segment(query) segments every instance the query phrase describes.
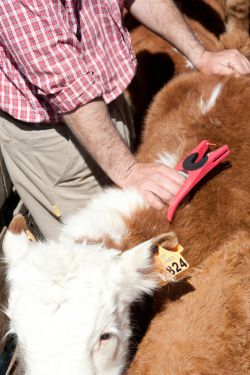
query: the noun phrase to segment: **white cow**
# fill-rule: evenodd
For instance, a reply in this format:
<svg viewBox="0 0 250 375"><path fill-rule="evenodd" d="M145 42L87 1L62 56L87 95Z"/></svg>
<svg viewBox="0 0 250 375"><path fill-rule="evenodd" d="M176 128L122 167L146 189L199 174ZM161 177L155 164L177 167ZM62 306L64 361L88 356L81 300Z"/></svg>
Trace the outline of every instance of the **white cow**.
<svg viewBox="0 0 250 375"><path fill-rule="evenodd" d="M95 200L90 208L82 211L80 216L76 215L66 225L61 241L31 242L26 235L24 219L19 216L12 222L5 237L3 246L7 268L7 280L9 287L9 297L6 312L10 320L10 332L17 335L20 354L20 362L26 375L116 375L121 374L125 366L129 340L131 333L129 318L129 305L144 293L151 293L159 284L159 276L154 269L152 245L156 239L151 240L123 253L115 249L107 249L104 243L92 240L99 236L104 239L107 229L110 239L118 241L124 229L123 220L146 202L138 194L130 190L123 192L117 189L110 189ZM82 235L74 240L74 230ZM99 217L95 216L95 209L92 205L96 206ZM119 217L119 205L124 215ZM112 214L111 201L114 209ZM102 205L102 212L98 202Z"/></svg>

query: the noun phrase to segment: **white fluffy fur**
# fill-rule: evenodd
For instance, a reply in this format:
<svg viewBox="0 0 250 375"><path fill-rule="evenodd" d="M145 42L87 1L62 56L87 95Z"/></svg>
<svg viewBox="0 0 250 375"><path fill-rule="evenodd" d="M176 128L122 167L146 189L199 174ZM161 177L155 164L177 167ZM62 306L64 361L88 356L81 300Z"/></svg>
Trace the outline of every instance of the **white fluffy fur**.
<svg viewBox="0 0 250 375"><path fill-rule="evenodd" d="M185 66L190 69L193 70L195 69L195 67L189 59L185 58Z"/></svg>
<svg viewBox="0 0 250 375"><path fill-rule="evenodd" d="M156 161L156 162L161 163L169 167L174 168L175 168L178 163L179 159L179 157L178 152L174 154L172 153L164 152L166 153L162 153Z"/></svg>
<svg viewBox="0 0 250 375"><path fill-rule="evenodd" d="M123 219L145 204L141 196L132 190L109 189L95 198L87 207L66 222L65 229L61 241L44 243L28 241L25 233L15 234L8 231L5 237L3 247L8 270L9 297L7 313L10 319L10 329L17 334L26 375L117 375L121 373L126 361L130 333L129 320L129 305L144 292L149 293L155 288L157 281L154 273L143 272L151 268L150 240L123 254L114 249L105 249L102 244L90 245L85 242L76 243L74 239L84 235L98 236L108 234L118 241L125 230ZM107 341L100 338L105 333L109 333L110 337Z"/></svg>
<svg viewBox="0 0 250 375"><path fill-rule="evenodd" d="M65 225L61 237L63 239L78 239L85 236L94 239L98 239L107 234L118 245L126 230L124 219L131 217L136 210L147 206L147 204L142 196L135 189L126 189L122 190L117 188L110 188L103 191L94 197L84 209L80 210L65 221Z"/></svg>
<svg viewBox="0 0 250 375"><path fill-rule="evenodd" d="M210 111L214 106L221 92L223 85L220 83L216 85L212 91L209 99L205 102L201 96L200 104L200 108L203 115L204 114Z"/></svg>

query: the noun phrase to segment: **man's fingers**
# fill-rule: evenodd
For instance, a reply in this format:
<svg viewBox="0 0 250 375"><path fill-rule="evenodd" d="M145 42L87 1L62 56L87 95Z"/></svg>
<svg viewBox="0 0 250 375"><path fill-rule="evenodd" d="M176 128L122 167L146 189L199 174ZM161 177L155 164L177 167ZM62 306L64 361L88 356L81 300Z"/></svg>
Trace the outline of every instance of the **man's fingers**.
<svg viewBox="0 0 250 375"><path fill-rule="evenodd" d="M162 209L166 206L164 202L163 204L163 201L159 199L159 197L150 191L144 191L144 196L148 203L151 207L157 210L161 210Z"/></svg>
<svg viewBox="0 0 250 375"><path fill-rule="evenodd" d="M237 73L240 74L244 75L250 73L250 63L247 58L243 55L237 50L227 50L222 52L224 55L224 63L225 67L230 68ZM230 74L228 70L228 74ZM232 71L231 73L234 74Z"/></svg>
<svg viewBox="0 0 250 375"><path fill-rule="evenodd" d="M146 190L147 192L151 193L151 195L150 200L155 202L155 204L157 207L157 209L160 209L165 206L170 204L171 199L176 195L180 188L180 186L176 185L173 181L169 180L165 181L167 182L160 181L159 184L155 184L147 187Z"/></svg>
<svg viewBox="0 0 250 375"><path fill-rule="evenodd" d="M158 168L157 167L157 171L149 182L145 188L145 190L149 191L154 196L150 199L154 201L154 208L156 205L159 210L164 205L168 205L173 197L177 194L180 189L185 181L185 178L173 169L163 165Z"/></svg>
<svg viewBox="0 0 250 375"><path fill-rule="evenodd" d="M170 190L169 185L168 188L163 187L158 185L155 185L151 191L151 192L157 196L163 204L168 205L170 201L175 194L175 193L173 194Z"/></svg>
<svg viewBox="0 0 250 375"><path fill-rule="evenodd" d="M246 56L242 55L241 56L242 64L243 64L245 68L247 73L250 73L250 62L247 58Z"/></svg>
<svg viewBox="0 0 250 375"><path fill-rule="evenodd" d="M180 187L184 183L185 179L185 177L184 177L174 169L172 168L170 168L164 165L161 165L161 169L159 171L162 175L164 179L171 179L173 183L178 185Z"/></svg>
<svg viewBox="0 0 250 375"><path fill-rule="evenodd" d="M237 50L226 50L217 52L205 51L202 56L198 64L198 68L205 73L210 73L222 75L240 75L238 74L244 75L250 73L250 63L247 58L243 55Z"/></svg>
<svg viewBox="0 0 250 375"><path fill-rule="evenodd" d="M240 74L234 69L230 67L222 66L217 70L216 74L223 75L234 75L236 76Z"/></svg>
<svg viewBox="0 0 250 375"><path fill-rule="evenodd" d="M185 180L185 178L172 168L168 167L164 164L152 163L137 163L134 167L130 172L127 182L126 186L133 186L137 188L143 195L149 204L151 206L159 210L168 205L170 201L173 197L179 190L183 184Z"/></svg>
<svg viewBox="0 0 250 375"><path fill-rule="evenodd" d="M162 176L162 177L159 182L160 188L164 190L162 191L168 191L168 193L172 196L176 195L180 189L183 184L185 180L186 179L182 176L181 176L182 178L181 183L177 183L176 180L172 180L173 176L169 175L167 179L165 176ZM174 176L175 178L175 175Z"/></svg>
<svg viewBox="0 0 250 375"><path fill-rule="evenodd" d="M229 62L228 66L233 69L237 72L243 75L246 74L250 73L250 62L248 65L248 61L247 59L239 58L234 60L233 61Z"/></svg>

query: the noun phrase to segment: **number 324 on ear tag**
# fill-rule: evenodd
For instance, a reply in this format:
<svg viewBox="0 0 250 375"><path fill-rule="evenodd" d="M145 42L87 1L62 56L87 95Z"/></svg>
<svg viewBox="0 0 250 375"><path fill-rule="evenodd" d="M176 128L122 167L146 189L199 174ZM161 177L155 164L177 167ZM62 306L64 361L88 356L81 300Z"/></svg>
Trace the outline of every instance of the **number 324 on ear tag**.
<svg viewBox="0 0 250 375"><path fill-rule="evenodd" d="M190 267L187 261L181 256L181 252L183 251L183 247L182 246L178 244L176 248L171 251L172 250L167 250L162 247L158 244L158 256L160 259L162 265L171 275L175 276Z"/></svg>

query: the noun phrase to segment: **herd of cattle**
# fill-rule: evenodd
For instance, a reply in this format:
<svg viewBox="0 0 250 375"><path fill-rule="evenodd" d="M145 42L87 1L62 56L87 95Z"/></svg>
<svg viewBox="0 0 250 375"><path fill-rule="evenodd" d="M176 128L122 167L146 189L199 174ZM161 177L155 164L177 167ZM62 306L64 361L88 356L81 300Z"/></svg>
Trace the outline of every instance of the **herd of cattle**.
<svg viewBox="0 0 250 375"><path fill-rule="evenodd" d="M137 152L137 159L144 162L158 161L175 167L201 140L207 139L218 147L227 144L231 151L229 158L213 170L193 190L178 208L172 223L167 222L165 210L157 211L150 208L139 193L131 189L108 188L90 201L88 205L66 221L60 237L57 241L41 242L30 240L24 219L19 216L13 219L5 238L3 247L7 266L8 302L5 312L9 319L9 333L17 336L16 364L8 373L23 373L31 375L121 375L242 375L250 373L250 289L249 285L250 249L250 76L206 76L196 71L190 62L169 44L126 16L126 21L131 31L132 42L139 61L136 76L126 94L133 110L137 127L143 128ZM177 1L194 33L207 49L236 48L250 58L249 15L249 2L242 0ZM176 278L170 275L167 284L162 287L155 252L156 243L168 249L175 248L179 242L184 248L183 255L190 267Z"/></svg>

